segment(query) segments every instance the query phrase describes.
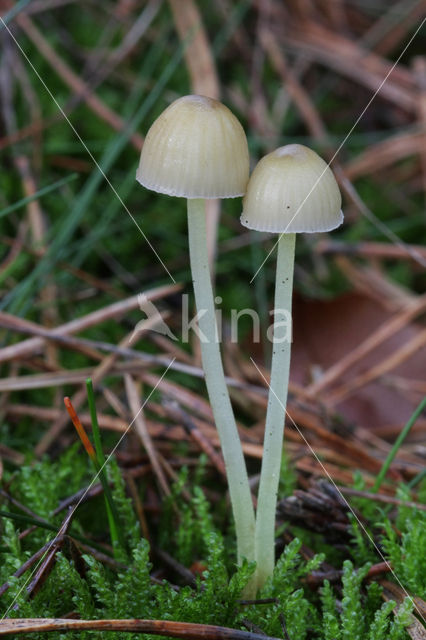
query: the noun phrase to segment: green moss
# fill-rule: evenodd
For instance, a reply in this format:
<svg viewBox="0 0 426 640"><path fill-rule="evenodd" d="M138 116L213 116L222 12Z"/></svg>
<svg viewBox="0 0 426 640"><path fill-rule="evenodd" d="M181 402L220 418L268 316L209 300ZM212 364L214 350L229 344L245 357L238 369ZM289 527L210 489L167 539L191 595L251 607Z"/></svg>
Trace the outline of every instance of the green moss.
<svg viewBox="0 0 426 640"><path fill-rule="evenodd" d="M307 586L306 577L321 569L324 560L331 560L322 552L307 562L301 557L301 542L296 538L286 546L276 565L275 572L258 596L270 599L267 604L241 606L239 599L255 567L245 564L236 570L234 545L220 532L225 529L222 509L212 514L210 504L201 488L201 483L208 483L206 460L202 456L199 467L189 476L188 469L182 469L169 499L165 502L159 527L159 543L165 550L173 548L173 556L188 568L196 560L205 568L194 582L195 586L181 586L177 589L167 580L160 584L151 580L152 558L148 543L140 537L139 526L116 462L110 460L108 467L115 500L126 539L127 550L122 550L121 563L115 570L86 553L76 564L74 555L66 545L57 555L55 567L34 599L26 600L25 589L30 573L16 579L11 575L54 534L39 529L21 541L18 535L21 525L3 517L0 580L11 584L3 597L3 605L11 617L31 617L62 616L74 610L83 618L154 618L216 624L241 628L247 623L257 626L270 635L281 636L283 622L290 638L318 640L407 640L405 628L410 622L411 602L407 600L395 614L394 602L382 603L380 586L376 583L364 584L364 578L370 565L362 562L365 549L356 536L349 550L353 560L344 560L342 567L341 593L336 593L326 580L318 594ZM5 481L11 483L15 496L40 517L59 527L62 516L51 517L51 513L59 501L89 483L89 474L79 447L75 446L59 460L53 463L46 460L23 468L11 475L6 471ZM426 528L423 511L401 507L396 520L401 537L378 509L370 528L382 531L382 547L404 587L411 593L421 596L424 590L423 560ZM91 501L89 505L79 509L74 517L70 533L102 535L98 527L103 501ZM407 488L400 487L400 498L407 496ZM68 634L69 639L85 637L79 634ZM52 634L53 640L61 638L61 634ZM188 502L184 489L192 496ZM9 608L17 603L18 609Z"/></svg>

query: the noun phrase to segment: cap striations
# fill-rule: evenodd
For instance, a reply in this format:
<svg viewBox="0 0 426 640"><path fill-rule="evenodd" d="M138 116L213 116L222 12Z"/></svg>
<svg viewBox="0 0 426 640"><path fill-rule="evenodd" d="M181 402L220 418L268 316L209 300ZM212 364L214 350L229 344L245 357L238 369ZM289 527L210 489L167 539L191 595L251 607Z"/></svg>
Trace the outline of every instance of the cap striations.
<svg viewBox="0 0 426 640"><path fill-rule="evenodd" d="M247 141L244 131L238 120L226 106L212 98L196 95L189 95L174 101L157 119L148 131L142 150L136 177L139 182L148 189L174 196L190 198L221 198L242 196L245 192L249 175L249 159Z"/></svg>
<svg viewBox="0 0 426 640"><path fill-rule="evenodd" d="M291 144L279 148L262 158L252 173L243 202L243 212L241 216L241 223L248 228L263 231L279 233L316 232L329 231L339 226L343 220L341 208L341 195L336 181L332 172L324 160L309 148L298 144Z"/></svg>

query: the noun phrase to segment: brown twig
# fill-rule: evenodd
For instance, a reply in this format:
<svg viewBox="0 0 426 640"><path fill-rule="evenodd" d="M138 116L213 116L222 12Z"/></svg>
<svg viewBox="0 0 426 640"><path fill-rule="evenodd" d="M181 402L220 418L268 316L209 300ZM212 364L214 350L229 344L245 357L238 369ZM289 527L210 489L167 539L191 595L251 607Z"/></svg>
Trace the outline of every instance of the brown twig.
<svg viewBox="0 0 426 640"><path fill-rule="evenodd" d="M343 75L366 87L372 91L376 91L380 84L392 69L392 63L379 55L370 52L358 44L309 20L294 26L291 33L287 32L285 39L285 43L295 50L307 53L314 59ZM414 81L412 74L401 66L395 68L382 87L380 92L381 98L387 100L410 113L414 112L416 108L416 95Z"/></svg>
<svg viewBox="0 0 426 640"><path fill-rule="evenodd" d="M346 176L349 180L354 180L362 176L368 176L376 172L378 167L382 170L387 167L410 156L422 154L426 143L426 136L425 132L420 130L415 132L401 133L389 137L382 141L370 145L361 153L344 165L343 169Z"/></svg>
<svg viewBox="0 0 426 640"><path fill-rule="evenodd" d="M17 16L17 22L45 59L54 69L62 80L66 83L75 94L82 98L93 112L100 118L109 124L115 130L120 132L126 129L126 122L93 93L91 89L64 61L47 41L28 15L22 13ZM129 140L139 152L143 144L143 137L139 134L135 133L130 136Z"/></svg>
<svg viewBox="0 0 426 640"><path fill-rule="evenodd" d="M222 476L226 478L226 471L224 462L222 456L217 453L211 442L196 425L190 415L182 409L176 401L166 401L163 404L166 413L176 422L183 425L185 429L191 438L204 452L211 461L213 465Z"/></svg>
<svg viewBox="0 0 426 640"><path fill-rule="evenodd" d="M105 632L110 631L152 634L192 640L279 640L271 637L244 631L217 626L192 623L157 620L140 620L136 619L122 620L82 620L50 618L27 619L5 619L0 622L0 636L12 633L17 634L57 631L89 630Z"/></svg>
<svg viewBox="0 0 426 640"><path fill-rule="evenodd" d="M315 245L315 252L322 253L339 254L360 256L370 258L378 258L402 260L413 259L413 253L422 256L426 261L426 250L423 246L410 244L409 246L412 253L408 253L405 248L395 245L383 242L367 242L351 243L335 241L327 239L321 240Z"/></svg>
<svg viewBox="0 0 426 640"><path fill-rule="evenodd" d="M126 392L130 409L133 415L133 421L135 425L136 432L142 443L147 453L153 469L158 481L159 485L166 496L170 496L170 489L160 463L161 454L157 452L154 446L146 424L141 403L141 395L140 390L134 381L130 374L125 374L124 379Z"/></svg>
<svg viewBox="0 0 426 640"><path fill-rule="evenodd" d="M354 496L380 502L397 505L397 506L413 508L426 511L426 505L419 503L409 501L401 500L395 497L381 494L379 493L371 493L367 491L363 491L354 489L353 488L340 486L338 489L343 495Z"/></svg>
<svg viewBox="0 0 426 640"><path fill-rule="evenodd" d="M339 387L328 395L326 400L327 406L333 406L342 402L344 398L351 394L356 390L395 368L413 354L423 348L426 344L426 329L416 333L412 338L393 353L375 366Z"/></svg>
<svg viewBox="0 0 426 640"><path fill-rule="evenodd" d="M52 330L53 335L63 335L77 333L107 320L121 316L139 307L139 296L135 295L102 308L66 323ZM45 346L45 339L38 337L34 337L17 344L0 349L0 362L4 362L14 358L33 355ZM178 291L182 287L179 285L166 285L147 290L144 294L148 300L153 301L160 299Z"/></svg>
<svg viewBox="0 0 426 640"><path fill-rule="evenodd" d="M65 518L57 534L42 557L42 560L31 580L26 588L27 593L29 597L34 597L47 579L53 568L57 552L61 549L70 526L75 512L75 510L71 509Z"/></svg>
<svg viewBox="0 0 426 640"><path fill-rule="evenodd" d="M307 389L307 393L313 396L318 394L335 381L339 379L343 374L347 370L381 344L387 340L404 327L418 315L422 313L426 308L426 296L422 296L408 307L394 315L391 319L387 320L363 341L332 366L322 375L318 381L310 385Z"/></svg>

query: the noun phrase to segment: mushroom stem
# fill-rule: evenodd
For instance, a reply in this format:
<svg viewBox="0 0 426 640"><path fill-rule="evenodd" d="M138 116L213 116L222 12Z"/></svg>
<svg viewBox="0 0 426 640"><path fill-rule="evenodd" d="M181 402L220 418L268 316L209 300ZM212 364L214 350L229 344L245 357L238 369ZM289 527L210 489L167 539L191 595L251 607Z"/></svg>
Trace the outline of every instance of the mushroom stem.
<svg viewBox="0 0 426 640"><path fill-rule="evenodd" d="M256 516L255 547L257 587L261 588L268 577L272 574L275 562L275 521L277 497L280 473L287 395L288 389L291 347L291 314L295 245L296 234L292 233L279 235L276 273L273 346L270 383L264 438L264 445Z"/></svg>
<svg viewBox="0 0 426 640"><path fill-rule="evenodd" d="M218 337L212 286L208 261L206 230L205 202L201 199L188 199L188 228L190 260L200 335L202 361L208 393L216 425L218 431L225 464L236 531L238 564L245 558L249 561L254 561L254 542L255 520L254 511L245 462L233 412L225 380L220 351L220 345Z"/></svg>

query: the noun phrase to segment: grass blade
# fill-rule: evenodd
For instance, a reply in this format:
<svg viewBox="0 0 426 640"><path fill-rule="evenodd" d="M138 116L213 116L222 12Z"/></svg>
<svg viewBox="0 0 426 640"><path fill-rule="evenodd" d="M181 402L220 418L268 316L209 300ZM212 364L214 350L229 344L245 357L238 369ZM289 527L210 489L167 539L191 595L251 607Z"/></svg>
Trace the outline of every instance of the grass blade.
<svg viewBox="0 0 426 640"><path fill-rule="evenodd" d="M49 185L41 189L32 195L24 198L5 208L0 211L0 218L1 218L18 209L37 199L42 197L47 194L78 178L78 173L74 173Z"/></svg>
<svg viewBox="0 0 426 640"><path fill-rule="evenodd" d="M377 492L383 481L389 468L393 461L400 447L409 433L411 429L422 412L426 407L426 396L420 403L400 433L386 459L381 469L371 490L373 492Z"/></svg>
<svg viewBox="0 0 426 640"><path fill-rule="evenodd" d="M88 455L92 462L104 490L104 495L111 540L115 552L119 548L125 549L125 543L119 524L119 517L113 500L108 481L104 468L105 466L105 460L101 449L101 458L104 461L100 463L98 456L79 418L75 411L69 398L65 397L64 403L76 430ZM91 400L88 392L89 398L90 411L92 420L92 427L95 433L96 428L93 424L98 425L95 408L94 411L95 417L93 417L91 402L94 403L93 390ZM101 448L99 432L97 435L100 449Z"/></svg>

